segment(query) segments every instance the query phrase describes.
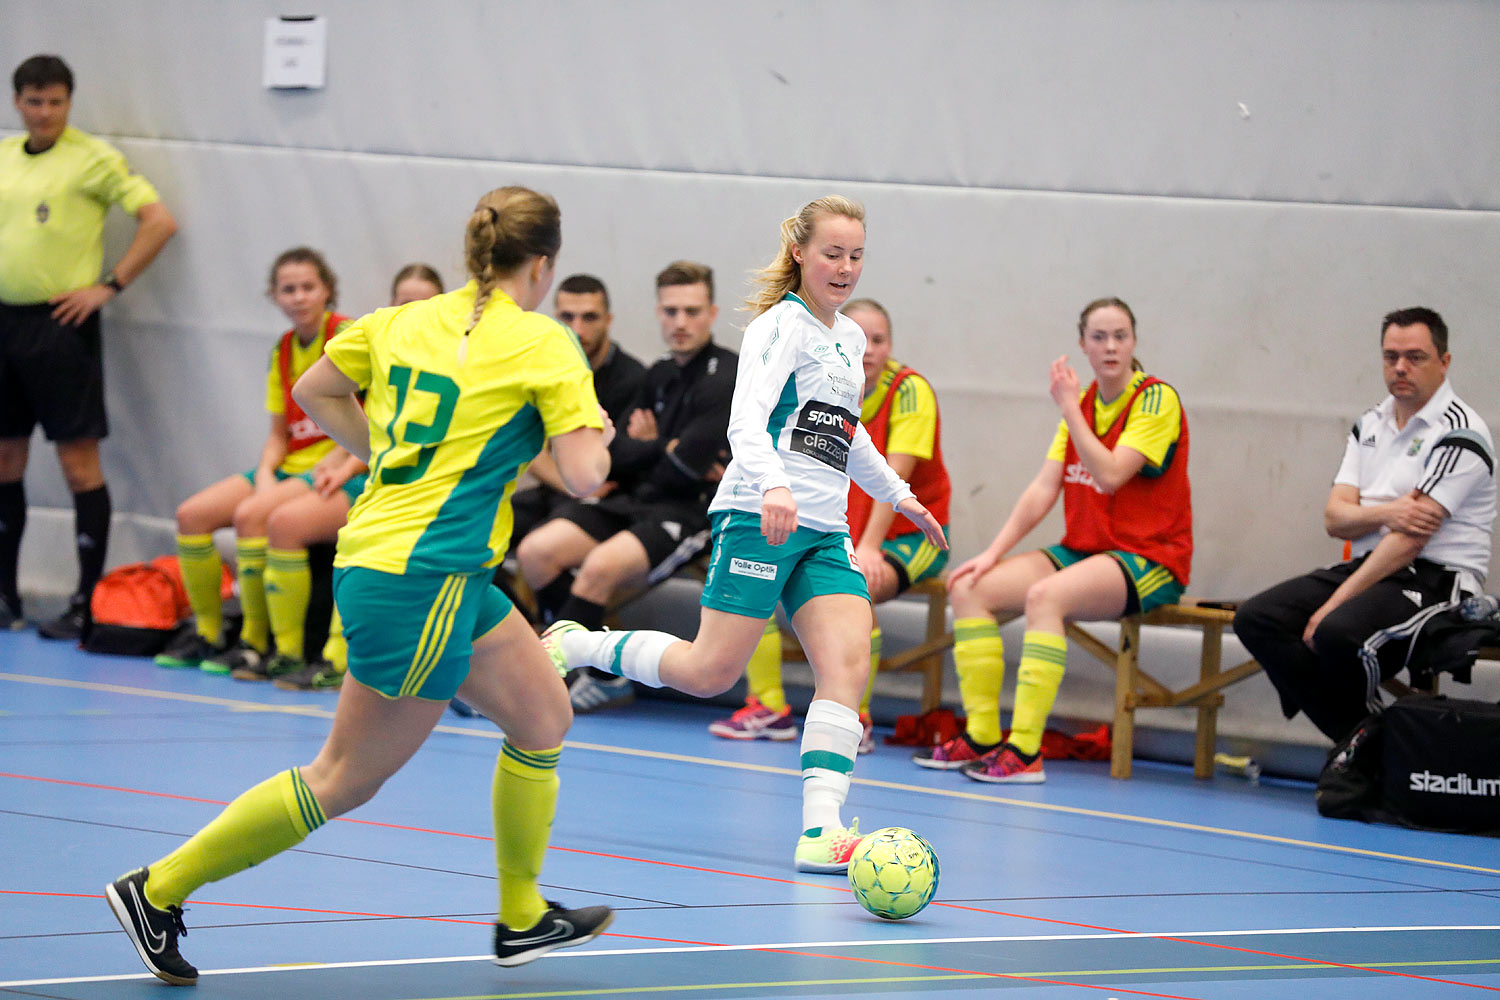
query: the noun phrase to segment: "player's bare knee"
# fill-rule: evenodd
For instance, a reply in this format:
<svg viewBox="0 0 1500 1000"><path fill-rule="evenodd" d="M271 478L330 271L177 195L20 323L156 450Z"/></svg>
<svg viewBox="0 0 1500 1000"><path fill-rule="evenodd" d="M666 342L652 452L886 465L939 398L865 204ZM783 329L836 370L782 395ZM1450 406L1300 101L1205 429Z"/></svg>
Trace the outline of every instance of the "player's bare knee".
<svg viewBox="0 0 1500 1000"><path fill-rule="evenodd" d="M233 526L238 536L244 538L250 538L261 537L265 535L267 519L259 504L254 503L253 499L236 507L233 517Z"/></svg>
<svg viewBox="0 0 1500 1000"><path fill-rule="evenodd" d="M1025 593L1024 612L1028 620L1044 615L1053 615L1062 616L1065 609L1061 608L1061 598L1049 577L1032 584Z"/></svg>
<svg viewBox="0 0 1500 1000"><path fill-rule="evenodd" d="M265 533L269 547L287 550L305 548L314 540L310 531L296 512L283 506L272 511L265 521Z"/></svg>
<svg viewBox="0 0 1500 1000"><path fill-rule="evenodd" d="M572 592L585 599L601 603L606 602L623 580L619 568L615 563L607 558L595 558L596 548L577 570Z"/></svg>
<svg viewBox="0 0 1500 1000"><path fill-rule="evenodd" d="M978 598L974 591L973 584L970 577L966 577L949 586L949 602L956 617L972 617L987 614L988 610Z"/></svg>
<svg viewBox="0 0 1500 1000"><path fill-rule="evenodd" d="M728 691L738 682L744 671L744 664L736 659L731 659L720 656L709 656L699 659L695 657L695 668L688 686L682 688L685 692L697 697L713 697Z"/></svg>
<svg viewBox="0 0 1500 1000"><path fill-rule="evenodd" d="M525 719L512 721L505 729L507 742L518 749L529 751L549 750L562 744L573 721L572 705L566 696L555 699L547 699L545 704L528 705Z"/></svg>
<svg viewBox="0 0 1500 1000"><path fill-rule="evenodd" d="M544 534L540 532L532 532L522 539L516 548L516 558L523 575L529 584L534 587L544 585L554 579L562 570L561 562L555 556L551 548L546 543Z"/></svg>
<svg viewBox="0 0 1500 1000"><path fill-rule="evenodd" d="M206 514L193 500L189 499L178 506L175 513L176 524L178 533L186 535L205 534L212 531L213 527L208 523L209 519Z"/></svg>

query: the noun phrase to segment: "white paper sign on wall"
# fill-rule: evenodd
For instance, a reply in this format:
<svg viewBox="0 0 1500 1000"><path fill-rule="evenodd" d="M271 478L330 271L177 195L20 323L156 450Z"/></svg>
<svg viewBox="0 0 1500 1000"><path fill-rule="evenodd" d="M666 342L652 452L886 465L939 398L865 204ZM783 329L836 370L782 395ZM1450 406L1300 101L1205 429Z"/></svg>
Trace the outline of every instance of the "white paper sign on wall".
<svg viewBox="0 0 1500 1000"><path fill-rule="evenodd" d="M272 89L321 89L325 86L327 26L324 16L284 16L265 20L263 86Z"/></svg>

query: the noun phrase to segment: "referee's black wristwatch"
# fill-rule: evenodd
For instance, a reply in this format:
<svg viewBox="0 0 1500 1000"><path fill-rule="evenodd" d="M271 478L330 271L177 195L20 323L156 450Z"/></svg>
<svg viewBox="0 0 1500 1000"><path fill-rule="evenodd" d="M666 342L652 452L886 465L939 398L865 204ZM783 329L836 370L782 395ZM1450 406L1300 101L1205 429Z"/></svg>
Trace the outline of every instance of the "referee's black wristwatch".
<svg viewBox="0 0 1500 1000"><path fill-rule="evenodd" d="M117 277L114 271L110 271L104 275L99 283L111 288L118 294L124 290L124 286Z"/></svg>

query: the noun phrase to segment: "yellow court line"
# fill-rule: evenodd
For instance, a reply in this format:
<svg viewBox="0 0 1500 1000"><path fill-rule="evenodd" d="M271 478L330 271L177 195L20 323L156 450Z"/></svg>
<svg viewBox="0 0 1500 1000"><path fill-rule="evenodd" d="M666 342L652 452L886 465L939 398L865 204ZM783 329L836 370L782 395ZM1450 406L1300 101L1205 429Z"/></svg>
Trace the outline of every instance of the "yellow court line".
<svg viewBox="0 0 1500 1000"><path fill-rule="evenodd" d="M874 986L908 983L932 983L997 979L1018 980L1040 979L1049 980L1112 976L1204 974L1241 972L1306 971L1343 968L1378 969L1407 967L1497 965L1500 959L1479 959L1393 963L1350 963L1332 964L1315 962L1280 964L1012 972L989 975L977 973L775 981L726 982L705 984L655 985L577 990L556 990L513 993L411 998L415 1000L542 1000L546 998L663 993L706 992L715 990Z"/></svg>
<svg viewBox="0 0 1500 1000"><path fill-rule="evenodd" d="M1500 875L1500 869L1226 828L1030 800L856 777L853 784L923 795L1006 806L1201 833L1328 852L1487 874ZM232 710L280 713L332 719L333 711L306 705L270 705L258 702L67 679L0 672L0 680L222 706ZM567 748L735 770L800 777L800 770L601 744L565 741ZM503 734L496 730L438 725L433 731L489 739L503 739Z"/></svg>

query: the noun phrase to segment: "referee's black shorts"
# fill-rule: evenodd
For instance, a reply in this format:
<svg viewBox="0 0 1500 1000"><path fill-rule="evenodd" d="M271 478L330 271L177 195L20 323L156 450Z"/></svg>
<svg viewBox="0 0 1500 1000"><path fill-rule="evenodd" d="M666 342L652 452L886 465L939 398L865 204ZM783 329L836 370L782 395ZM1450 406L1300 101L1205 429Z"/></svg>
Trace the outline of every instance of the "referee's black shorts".
<svg viewBox="0 0 1500 1000"><path fill-rule="evenodd" d="M39 422L48 440L56 442L104 438L108 432L104 395L100 315L97 311L79 326L66 326L52 319L53 305L45 304L18 306L0 304L0 438L27 438Z"/></svg>

